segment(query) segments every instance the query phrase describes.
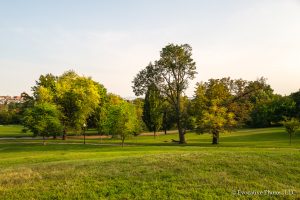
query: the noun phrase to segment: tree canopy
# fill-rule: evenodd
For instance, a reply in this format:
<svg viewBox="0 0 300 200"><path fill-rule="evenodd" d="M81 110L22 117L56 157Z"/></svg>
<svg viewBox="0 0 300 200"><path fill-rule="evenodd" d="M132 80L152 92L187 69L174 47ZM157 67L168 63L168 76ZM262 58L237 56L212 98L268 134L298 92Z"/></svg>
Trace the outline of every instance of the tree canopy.
<svg viewBox="0 0 300 200"><path fill-rule="evenodd" d="M189 80L194 79L196 72L196 64L192 58L192 49L190 45L186 44L181 45L169 44L161 50L160 55L160 59L154 62L154 64L150 63L147 67L139 72L136 76L133 81L133 91L137 96L145 94L148 88L152 84L154 84L167 101L171 104L176 114L177 122L177 126L179 134L179 143L186 143L184 132L182 126L182 110L180 102L183 93L188 87Z"/></svg>
<svg viewBox="0 0 300 200"><path fill-rule="evenodd" d="M151 84L148 88L147 92L146 93L144 106L143 113L143 119L145 123L149 130L154 132L154 137L156 136L156 132L161 128L163 120L163 112L162 110L163 100L161 96L159 91L154 84Z"/></svg>

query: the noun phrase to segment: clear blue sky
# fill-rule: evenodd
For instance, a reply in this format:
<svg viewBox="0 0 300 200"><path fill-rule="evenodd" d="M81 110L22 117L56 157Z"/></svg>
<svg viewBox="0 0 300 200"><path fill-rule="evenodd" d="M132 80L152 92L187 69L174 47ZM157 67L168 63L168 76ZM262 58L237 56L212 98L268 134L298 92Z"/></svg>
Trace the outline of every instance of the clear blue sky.
<svg viewBox="0 0 300 200"><path fill-rule="evenodd" d="M277 93L286 94L300 89L300 0L253 0L249 1L235 0L212 0L208 1L192 0L43 0L0 0L0 95L17 95L24 91L29 92L40 74L51 73L58 75L69 69L73 69L79 74L89 76L101 83L111 92L116 93L124 97L134 96L131 87L131 82L136 73L152 61L159 58L159 50L169 43L189 43L193 48L193 57L197 64L198 76L191 84L187 93L190 97L193 93L195 82L204 81L210 78L232 77L253 80L262 76L266 77Z"/></svg>

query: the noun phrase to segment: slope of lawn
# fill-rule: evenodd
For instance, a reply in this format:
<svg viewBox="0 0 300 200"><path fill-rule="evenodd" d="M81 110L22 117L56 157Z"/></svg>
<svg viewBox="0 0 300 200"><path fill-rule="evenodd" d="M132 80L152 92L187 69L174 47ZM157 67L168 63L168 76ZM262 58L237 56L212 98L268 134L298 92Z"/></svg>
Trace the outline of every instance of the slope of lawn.
<svg viewBox="0 0 300 200"><path fill-rule="evenodd" d="M19 125L0 125L0 138L3 137L31 137L32 135L33 134L29 132L25 133L22 133L22 129L23 127Z"/></svg>
<svg viewBox="0 0 300 200"><path fill-rule="evenodd" d="M211 136L207 134L199 135L192 133L187 134L188 145L178 145L170 141L177 138L177 134L161 135L155 138L151 136L140 136L127 140L125 148L119 147L120 140L92 138L87 139L87 144L83 146L81 138L72 138L65 141L48 139L46 147L42 145L40 140L25 140L21 139L9 140L0 140L0 199L295 199L300 198L300 133L293 137L292 145L289 145L289 139L283 128L271 128L267 129L246 129L231 133L222 135L218 146L211 145ZM244 195L236 194L244 192L261 192L261 195Z"/></svg>

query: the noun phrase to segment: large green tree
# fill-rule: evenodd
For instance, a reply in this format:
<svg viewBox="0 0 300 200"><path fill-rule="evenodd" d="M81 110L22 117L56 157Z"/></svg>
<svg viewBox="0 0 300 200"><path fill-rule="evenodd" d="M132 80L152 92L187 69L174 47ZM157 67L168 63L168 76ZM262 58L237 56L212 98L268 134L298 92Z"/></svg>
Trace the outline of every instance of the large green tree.
<svg viewBox="0 0 300 200"><path fill-rule="evenodd" d="M138 119L136 113L135 106L131 103L128 102L124 100L113 97L112 101L113 100L117 100L111 103L107 110L107 117L104 123L104 128L105 132L106 132L114 137L118 137L120 138L122 142L122 147L124 144L125 139L133 135L136 135L137 129Z"/></svg>
<svg viewBox="0 0 300 200"><path fill-rule="evenodd" d="M62 120L65 128L64 133L66 132L66 129L70 129L78 131L82 129L82 127L86 122L88 118L92 113L99 103L100 99L99 88L97 84L90 78L82 76L77 75L74 71L68 71L58 78L57 89L56 95L57 103L62 112L63 116ZM65 133L64 136L65 139Z"/></svg>
<svg viewBox="0 0 300 200"><path fill-rule="evenodd" d="M63 139L65 139L66 134L68 130L79 131L82 129L84 124L87 124L87 119L101 106L100 102L102 96L104 99L106 92L105 88L100 84L92 80L90 77L80 76L73 71L68 71L58 77L51 74L41 75L33 88L33 99L34 103L50 103L55 104L62 114L60 119L64 127Z"/></svg>
<svg viewBox="0 0 300 200"><path fill-rule="evenodd" d="M60 121L60 117L61 113L55 105L48 103L39 103L34 106L35 107L29 108L27 109L24 114L23 121L23 125L29 129L35 136L42 136L43 138L43 144L45 144L45 137L47 137L51 136L55 137L59 134L62 133L62 125Z"/></svg>
<svg viewBox="0 0 300 200"><path fill-rule="evenodd" d="M149 130L149 131L153 131L154 135L155 138L156 136L156 132L161 128L163 120L163 115L162 106L163 100L158 89L155 85L156 84L151 84L148 88L145 98L143 113L143 119Z"/></svg>
<svg viewBox="0 0 300 200"><path fill-rule="evenodd" d="M267 100L261 101L257 103L256 104L253 109L251 113L251 120L250 122L252 127L265 127L276 126L280 125L280 123L284 118L285 117L291 117L295 114L294 113L296 107L296 103L293 100L293 99L287 96L273 95Z"/></svg>
<svg viewBox="0 0 300 200"><path fill-rule="evenodd" d="M219 134L222 132L226 131L236 125L236 122L234 118L234 114L232 112L228 112L227 108L218 104L216 100L213 100L210 105L207 109L203 111L202 116L202 117L197 119L196 122L197 131L201 133L207 132L212 134L212 144L218 144L219 142Z"/></svg>
<svg viewBox="0 0 300 200"><path fill-rule="evenodd" d="M133 89L134 93L138 96L145 94L150 84L155 84L156 86L164 97L172 106L176 114L176 118L178 131L179 135L179 143L183 144L186 143L184 131L182 125L182 110L180 101L184 91L188 88L189 80L193 79L196 73L196 65L192 58L192 50L191 46L187 44L181 45L169 44L162 49L160 53L160 59L154 62L154 64L151 63L144 69L137 74L133 81Z"/></svg>
<svg viewBox="0 0 300 200"><path fill-rule="evenodd" d="M211 79L207 82L203 83L197 83L197 85L195 93L195 97L193 101L194 105L193 107L198 109L194 111L195 121L195 128L197 132L202 133L207 132L212 134L212 144L219 144L219 134L229 129L236 124L235 116L234 113L228 110L227 105L233 97L230 91L230 83L228 78L224 78L222 79Z"/></svg>

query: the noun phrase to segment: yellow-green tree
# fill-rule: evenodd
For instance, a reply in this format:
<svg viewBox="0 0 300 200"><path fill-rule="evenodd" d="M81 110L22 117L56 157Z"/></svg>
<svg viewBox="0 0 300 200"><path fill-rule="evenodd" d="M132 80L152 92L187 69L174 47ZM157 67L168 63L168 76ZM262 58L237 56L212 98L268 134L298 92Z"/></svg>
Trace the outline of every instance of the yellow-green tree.
<svg viewBox="0 0 300 200"><path fill-rule="evenodd" d="M286 130L286 131L289 135L290 140L290 144L291 146L292 136L293 135L296 133L297 129L299 129L300 128L300 124L299 120L295 118L290 118L292 119L285 119L282 123L284 126Z"/></svg>
<svg viewBox="0 0 300 200"><path fill-rule="evenodd" d="M99 90L98 86L91 78L77 75L74 71L68 71L58 78L57 85L56 97L56 101L63 115L62 119L65 129L64 134L66 131L66 129L81 130L83 126L88 118L99 104L100 98Z"/></svg>
<svg viewBox="0 0 300 200"><path fill-rule="evenodd" d="M64 127L63 139L65 139L66 134L68 130L73 130L78 131L82 129L84 124L87 124L87 120L95 111L99 107L101 98L106 94L106 90L104 93L105 88L97 82L93 81L90 77L80 76L73 71L68 71L58 77L51 74L41 75L35 86L33 88L34 104L44 103L48 103L55 104L60 111L61 115L60 120Z"/></svg>
<svg viewBox="0 0 300 200"><path fill-rule="evenodd" d="M219 144L219 134L231 128L236 124L235 115L227 109L226 104L231 97L232 99L232 95L229 88L228 79L224 79L211 79L207 82L203 83L198 83L196 89L195 93L195 97L193 101L195 112L194 110L195 120L195 128L197 132L202 133L207 132L212 134L212 144Z"/></svg>
<svg viewBox="0 0 300 200"><path fill-rule="evenodd" d="M121 139L123 148L125 139L131 136L136 134L137 129L138 119L136 113L135 107L133 104L121 99L115 98L115 95L112 100L114 101L109 105L109 106L107 110L107 115L106 120L104 123L104 129L106 132L114 137L118 137Z"/></svg>

